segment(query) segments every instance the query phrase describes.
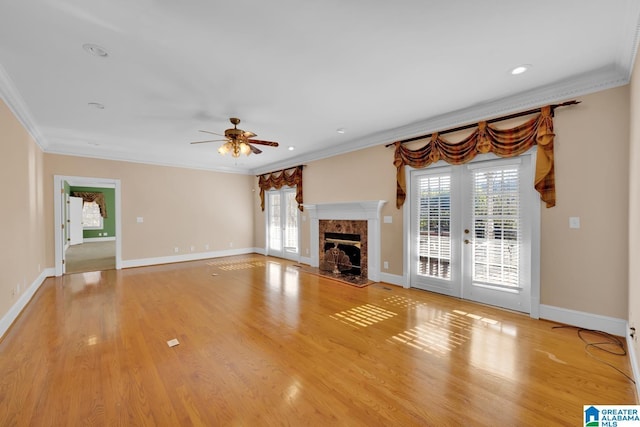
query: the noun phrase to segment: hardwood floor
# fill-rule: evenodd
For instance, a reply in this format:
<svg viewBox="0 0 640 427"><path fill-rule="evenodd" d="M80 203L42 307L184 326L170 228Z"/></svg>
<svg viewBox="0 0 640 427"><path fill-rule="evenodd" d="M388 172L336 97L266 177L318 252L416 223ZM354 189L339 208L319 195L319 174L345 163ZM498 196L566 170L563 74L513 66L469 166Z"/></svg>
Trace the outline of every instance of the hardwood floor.
<svg viewBox="0 0 640 427"><path fill-rule="evenodd" d="M153 425L257 426L262 425L402 425L488 425L581 425L584 404L637 404L634 385L619 372L589 356L574 329L552 329L554 323L422 291L381 284L359 289L304 272L288 261L254 255L151 267L69 275L47 280L0 343L0 426ZM630 373L629 359L592 350L597 356ZM167 340L178 338L179 346L168 347Z"/></svg>

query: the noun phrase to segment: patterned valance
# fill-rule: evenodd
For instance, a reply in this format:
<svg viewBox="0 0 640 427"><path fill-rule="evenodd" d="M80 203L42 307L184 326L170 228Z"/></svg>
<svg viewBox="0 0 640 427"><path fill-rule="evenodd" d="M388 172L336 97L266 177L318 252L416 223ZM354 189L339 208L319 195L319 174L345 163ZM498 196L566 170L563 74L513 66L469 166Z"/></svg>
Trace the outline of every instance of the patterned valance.
<svg viewBox="0 0 640 427"><path fill-rule="evenodd" d="M95 202L99 207L100 213L103 218L107 218L107 212L105 199L103 193L97 192L72 192L70 196L78 197L82 197L83 201L88 203Z"/></svg>
<svg viewBox="0 0 640 427"><path fill-rule="evenodd" d="M264 212L265 208L264 192L272 188L279 189L285 186L296 187L296 200L298 204L298 209L303 212L303 195L302 174L303 166L298 166L296 167L274 172L264 174L258 176L259 180L261 208Z"/></svg>
<svg viewBox="0 0 640 427"><path fill-rule="evenodd" d="M395 143L395 151L394 164L397 169L397 192L396 205L398 209L403 205L406 198L406 185L405 166L410 166L416 168L424 168L437 161L442 160L454 165L459 165L470 161L479 153L487 153L491 152L501 157L512 157L520 155L528 150L534 145L538 145L534 186L547 207L556 206L553 141L554 142L552 110L550 106L541 108L540 113L523 124L509 129L499 129L485 121L478 123L476 129L467 137L461 141L454 143L446 140L437 133L432 134L430 142L423 147L415 150L410 150L400 142Z"/></svg>

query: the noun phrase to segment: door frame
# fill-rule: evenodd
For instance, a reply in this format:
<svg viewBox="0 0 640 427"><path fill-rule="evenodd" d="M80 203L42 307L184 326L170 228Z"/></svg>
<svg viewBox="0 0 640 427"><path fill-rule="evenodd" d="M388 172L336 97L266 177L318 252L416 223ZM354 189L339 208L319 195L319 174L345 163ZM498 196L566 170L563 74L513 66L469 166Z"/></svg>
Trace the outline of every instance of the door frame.
<svg viewBox="0 0 640 427"><path fill-rule="evenodd" d="M282 199L285 191L295 191L297 187L284 186L278 189L272 189L265 191L265 195L266 211L264 216L265 220L265 255L278 257L296 262L300 262L301 256L301 232L301 217L299 209L296 207L298 234L297 244L298 248L297 254L291 254L286 252L284 248L284 239L283 244L280 254L270 250L270 244L269 240L270 236L269 225L269 192L279 192ZM281 213L284 208L281 199ZM284 228L281 233L284 235Z"/></svg>
<svg viewBox="0 0 640 427"><path fill-rule="evenodd" d="M115 242L116 248L115 258L116 270L122 269L122 251L121 247L122 235L121 206L121 184L119 179L99 178L72 176L54 175L53 183L54 187L54 227L55 257L55 277L63 275L65 271L63 262L64 258L65 240L65 234L62 211L63 207L61 194L63 193L65 180L71 186L114 188L115 192L115 219L116 223Z"/></svg>
<svg viewBox="0 0 640 427"><path fill-rule="evenodd" d="M531 272L530 295L530 302L531 306L529 314L531 318L538 319L540 314L540 262L541 212L541 205L539 197L535 197L531 211L531 219L532 223L531 236L531 257L530 262ZM406 192L407 196L403 208L403 259L404 263L403 284L403 288L410 288L411 272L411 261L410 257L411 249L411 223L412 195L411 179L406 179ZM535 164L537 149L537 145L519 156L523 162L531 162L531 168L535 175ZM490 160L498 160L502 158L491 153L486 154L479 154L471 162L480 162ZM429 166L431 167L466 167L466 165L451 165L441 160ZM413 170L419 170L405 165L405 176L410 177ZM533 187L533 181L529 184Z"/></svg>

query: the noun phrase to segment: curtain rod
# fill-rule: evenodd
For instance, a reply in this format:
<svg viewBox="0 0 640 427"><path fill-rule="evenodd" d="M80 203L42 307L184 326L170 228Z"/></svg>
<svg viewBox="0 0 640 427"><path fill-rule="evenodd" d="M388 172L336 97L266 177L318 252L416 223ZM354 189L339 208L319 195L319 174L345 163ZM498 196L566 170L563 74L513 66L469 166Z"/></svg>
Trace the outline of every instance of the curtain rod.
<svg viewBox="0 0 640 427"><path fill-rule="evenodd" d="M485 121L488 123L493 123L510 119L524 116L540 112L541 108L534 109L492 119ZM443 134L455 132L472 128L478 126L478 123L474 123L438 132L439 134ZM570 100L572 101L567 101L560 104L551 104L551 114L553 117L553 113L556 108L561 107L579 104L582 101ZM433 133L404 139L399 141L401 143L406 143L428 138L432 136ZM396 142L385 145L385 147L393 146Z"/></svg>

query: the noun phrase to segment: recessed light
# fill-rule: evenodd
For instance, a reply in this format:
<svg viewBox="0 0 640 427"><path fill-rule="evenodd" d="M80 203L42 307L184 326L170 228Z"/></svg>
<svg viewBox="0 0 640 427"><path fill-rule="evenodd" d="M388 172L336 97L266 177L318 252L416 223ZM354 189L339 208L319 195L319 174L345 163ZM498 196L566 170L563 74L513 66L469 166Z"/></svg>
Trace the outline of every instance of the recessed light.
<svg viewBox="0 0 640 427"><path fill-rule="evenodd" d="M338 132L336 133L343 134L346 132L345 128L339 128L336 131Z"/></svg>
<svg viewBox="0 0 640 427"><path fill-rule="evenodd" d="M95 56L102 57L106 57L109 55L107 51L102 47L98 45L89 43L83 45L83 49L89 53Z"/></svg>
<svg viewBox="0 0 640 427"><path fill-rule="evenodd" d="M529 70L531 67L531 65L529 64L522 64L524 65L520 65L512 69L510 72L513 75L517 75L522 74Z"/></svg>
<svg viewBox="0 0 640 427"><path fill-rule="evenodd" d="M296 148L293 146L289 146L288 149L290 151L292 151Z"/></svg>
<svg viewBox="0 0 640 427"><path fill-rule="evenodd" d="M101 110L105 108L105 106L103 104L95 102L91 102L87 104L89 105L88 106L92 107L96 109L100 109Z"/></svg>

